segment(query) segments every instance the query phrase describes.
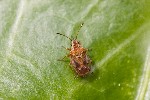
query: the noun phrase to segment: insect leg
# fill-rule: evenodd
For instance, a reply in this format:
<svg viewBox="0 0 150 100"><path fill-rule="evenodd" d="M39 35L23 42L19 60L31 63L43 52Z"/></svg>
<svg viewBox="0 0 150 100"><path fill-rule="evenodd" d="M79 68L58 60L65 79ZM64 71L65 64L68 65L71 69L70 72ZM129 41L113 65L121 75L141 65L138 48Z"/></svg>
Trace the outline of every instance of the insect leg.
<svg viewBox="0 0 150 100"><path fill-rule="evenodd" d="M63 46L61 47L63 48L70 51L72 49L68 48L67 48Z"/></svg>
<svg viewBox="0 0 150 100"><path fill-rule="evenodd" d="M60 61L66 61L64 59L68 57L70 55L67 55L62 58L57 60Z"/></svg>
<svg viewBox="0 0 150 100"><path fill-rule="evenodd" d="M88 51L92 51L92 49L85 49Z"/></svg>
<svg viewBox="0 0 150 100"><path fill-rule="evenodd" d="M80 77L76 74L74 77L74 79L78 79Z"/></svg>
<svg viewBox="0 0 150 100"><path fill-rule="evenodd" d="M87 64L91 64L92 62L92 61L87 55L86 58L85 57Z"/></svg>

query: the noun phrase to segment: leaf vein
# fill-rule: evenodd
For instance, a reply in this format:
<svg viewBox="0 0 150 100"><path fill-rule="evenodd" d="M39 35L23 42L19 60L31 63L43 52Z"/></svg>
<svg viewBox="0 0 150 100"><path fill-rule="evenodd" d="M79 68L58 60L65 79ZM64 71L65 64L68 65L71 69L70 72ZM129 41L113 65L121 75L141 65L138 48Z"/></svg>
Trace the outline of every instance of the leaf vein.
<svg viewBox="0 0 150 100"><path fill-rule="evenodd" d="M115 56L113 55L116 55L118 53L125 47L130 43L138 36L139 36L141 32L136 32L128 38L117 47L109 52L103 59L102 58L100 62L98 62L96 66L98 66L98 68L102 66L107 62L113 57Z"/></svg>
<svg viewBox="0 0 150 100"><path fill-rule="evenodd" d="M8 40L7 46L8 46L6 50L6 57L10 56L11 54L11 53L13 46L15 37L17 33L17 28L18 30L19 23L23 14L25 4L25 0L21 0L18 6L18 10L17 11L15 21L14 19L14 24L13 24L11 29L10 30L10 34Z"/></svg>
<svg viewBox="0 0 150 100"><path fill-rule="evenodd" d="M149 81L150 77L150 46L147 51L146 60L145 61L143 73L140 84L136 98L136 100L144 100L144 96L145 97L148 86Z"/></svg>

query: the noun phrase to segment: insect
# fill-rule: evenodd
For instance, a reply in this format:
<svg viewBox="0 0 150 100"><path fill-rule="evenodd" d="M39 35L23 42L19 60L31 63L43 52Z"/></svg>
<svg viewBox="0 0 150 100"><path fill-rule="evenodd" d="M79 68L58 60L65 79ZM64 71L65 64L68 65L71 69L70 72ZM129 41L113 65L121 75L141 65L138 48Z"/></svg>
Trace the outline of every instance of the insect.
<svg viewBox="0 0 150 100"><path fill-rule="evenodd" d="M87 53L88 49L83 48L79 41L78 42L77 37L79 32L78 30L78 33L77 33L75 38L73 38L73 39L63 34L59 33L56 33L63 36L67 38L71 41L71 46L72 47L68 48L63 47L67 50L69 50L69 54L64 57L64 58L60 59L60 61L64 61L62 60L67 57L71 58L70 59L70 64L75 72L76 72L77 75L81 77L84 77L90 73L91 69L91 62L92 62L88 56L87 57ZM82 23L80 28L79 31L80 30L83 25L83 23Z"/></svg>

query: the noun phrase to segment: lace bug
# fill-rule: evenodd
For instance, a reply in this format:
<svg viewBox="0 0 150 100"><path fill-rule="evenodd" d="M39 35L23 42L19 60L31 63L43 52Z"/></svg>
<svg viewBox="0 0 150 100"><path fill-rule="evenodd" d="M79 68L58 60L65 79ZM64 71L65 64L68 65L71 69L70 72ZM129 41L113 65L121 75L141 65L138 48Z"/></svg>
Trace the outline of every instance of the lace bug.
<svg viewBox="0 0 150 100"><path fill-rule="evenodd" d="M82 46L78 40L77 41L77 37L79 32L78 30L78 34L77 32L75 39L74 37L74 39L72 39L69 37L65 35L60 33L55 33L61 35L67 38L71 41L71 46L72 47L68 48L63 47L67 50L69 50L69 54L63 58L58 61L64 61L62 60L66 57L69 57L70 59L70 64L75 72L76 72L77 75L81 77L84 77L90 73L91 69L91 61L89 57L88 58L87 53L88 49L86 49L83 47ZM80 29L78 29L80 30L83 25L83 24L82 22Z"/></svg>

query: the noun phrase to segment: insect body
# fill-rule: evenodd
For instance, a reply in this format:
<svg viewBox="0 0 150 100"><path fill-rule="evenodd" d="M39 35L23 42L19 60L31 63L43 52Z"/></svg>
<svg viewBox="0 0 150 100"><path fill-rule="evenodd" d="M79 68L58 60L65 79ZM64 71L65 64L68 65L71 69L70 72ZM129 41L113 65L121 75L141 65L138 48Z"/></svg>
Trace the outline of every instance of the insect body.
<svg viewBox="0 0 150 100"><path fill-rule="evenodd" d="M76 72L78 76L83 77L90 73L91 69L90 64L91 66L91 61L89 57L87 56L87 52L88 50L82 47L80 43L77 39L77 35L79 34L77 34L75 39L72 39L68 37L63 34L59 33L56 34L62 35L66 37L71 40L71 48L65 48L71 52L66 56L70 58L70 63L74 70ZM84 24L81 24L81 28L83 25Z"/></svg>

